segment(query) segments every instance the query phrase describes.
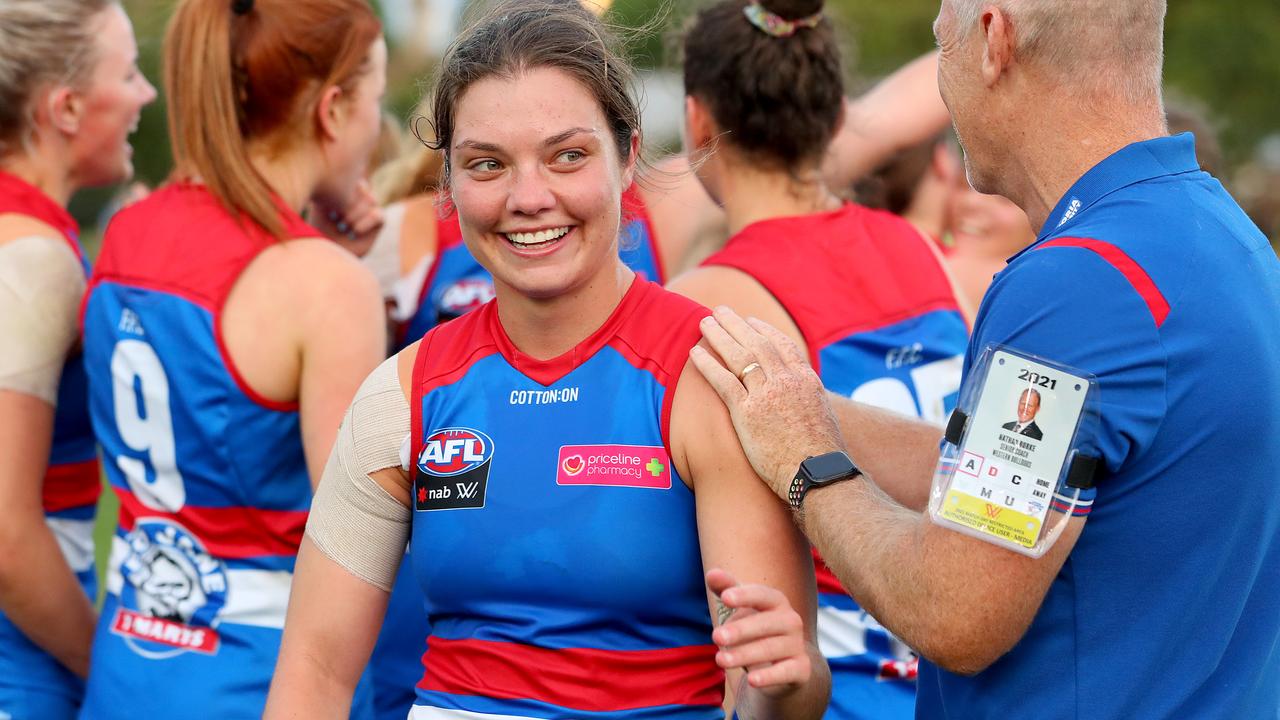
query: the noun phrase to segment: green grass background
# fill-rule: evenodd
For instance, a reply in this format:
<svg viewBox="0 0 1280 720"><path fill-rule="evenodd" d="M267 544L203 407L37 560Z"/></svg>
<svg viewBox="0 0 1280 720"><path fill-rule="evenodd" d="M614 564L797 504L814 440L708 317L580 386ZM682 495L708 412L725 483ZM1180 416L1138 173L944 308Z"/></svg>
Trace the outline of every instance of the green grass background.
<svg viewBox="0 0 1280 720"><path fill-rule="evenodd" d="M99 579L97 604L100 608L105 594L105 577L111 544L111 540L118 518L118 499L111 489L104 474L102 481L103 491L98 502L94 533L96 566Z"/></svg>

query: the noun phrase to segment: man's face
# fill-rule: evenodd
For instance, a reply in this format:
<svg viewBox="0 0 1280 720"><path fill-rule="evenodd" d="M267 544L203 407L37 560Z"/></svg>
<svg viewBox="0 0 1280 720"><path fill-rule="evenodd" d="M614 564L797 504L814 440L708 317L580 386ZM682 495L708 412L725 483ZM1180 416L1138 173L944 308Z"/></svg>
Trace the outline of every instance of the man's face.
<svg viewBox="0 0 1280 720"><path fill-rule="evenodd" d="M964 151L965 168L970 184L978 191L989 194L995 192L987 180L992 174L984 169L984 164L989 161L983 132L989 120L984 114L985 100L982 96L981 63L982 42L971 27L960 28L954 0L942 0L933 28L939 50L938 79L940 94L951 115L956 134Z"/></svg>
<svg viewBox="0 0 1280 720"><path fill-rule="evenodd" d="M1018 421L1023 424L1031 422L1037 413L1040 405L1040 400L1037 394L1027 390L1021 394L1018 407Z"/></svg>

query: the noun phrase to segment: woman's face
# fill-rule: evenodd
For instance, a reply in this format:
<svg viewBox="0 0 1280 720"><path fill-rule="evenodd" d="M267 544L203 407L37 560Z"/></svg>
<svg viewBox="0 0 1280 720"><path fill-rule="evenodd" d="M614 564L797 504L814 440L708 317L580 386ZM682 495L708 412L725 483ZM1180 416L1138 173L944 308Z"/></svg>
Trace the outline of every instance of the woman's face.
<svg viewBox="0 0 1280 720"><path fill-rule="evenodd" d="M365 67L349 93L339 96L331 108L332 118L329 126L332 136L322 145L326 163L325 174L313 197L332 208L346 208L354 196L357 184L369 171L368 165L381 133L381 104L386 88L387 49L384 41L380 36L369 48Z"/></svg>
<svg viewBox="0 0 1280 720"><path fill-rule="evenodd" d="M142 107L156 99L156 91L137 68L137 48L130 20L119 5L113 4L99 12L90 22L95 36L94 63L83 89L76 90L83 107L82 119L71 141L70 147L75 175L80 186L96 186L114 184L127 179L133 175L132 150L127 137L136 129Z"/></svg>
<svg viewBox="0 0 1280 720"><path fill-rule="evenodd" d="M565 72L552 68L534 68L514 77L491 76L471 84L457 100L450 160L452 196L469 250L493 274L500 293L504 286L529 298L546 299L570 293L617 270L621 193L631 182L638 138L633 138L630 158L622 160L600 104L587 88Z"/></svg>

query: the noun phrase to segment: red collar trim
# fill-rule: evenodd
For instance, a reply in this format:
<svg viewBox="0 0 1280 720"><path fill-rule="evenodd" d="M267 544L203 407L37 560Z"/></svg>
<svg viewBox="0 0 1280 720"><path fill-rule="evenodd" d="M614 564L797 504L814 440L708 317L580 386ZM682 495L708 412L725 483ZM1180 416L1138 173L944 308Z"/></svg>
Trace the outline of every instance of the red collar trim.
<svg viewBox="0 0 1280 720"><path fill-rule="evenodd" d="M492 302L486 306L491 333L499 352L514 369L545 387L554 384L591 358L613 338L639 305L649 289L654 286L637 274L631 285L607 320L590 335L574 347L556 358L540 360L527 355L516 348L502 326L497 311L497 302Z"/></svg>
<svg viewBox="0 0 1280 720"><path fill-rule="evenodd" d="M44 222L61 232L79 258L83 260L83 254L78 241L79 229L78 223L66 210L38 188L17 176L0 170L0 213L11 212L23 214Z"/></svg>

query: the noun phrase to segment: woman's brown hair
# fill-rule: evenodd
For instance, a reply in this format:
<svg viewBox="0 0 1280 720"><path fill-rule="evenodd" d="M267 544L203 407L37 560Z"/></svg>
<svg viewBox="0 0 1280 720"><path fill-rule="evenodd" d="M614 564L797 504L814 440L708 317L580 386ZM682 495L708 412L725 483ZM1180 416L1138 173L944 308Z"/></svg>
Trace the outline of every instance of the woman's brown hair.
<svg viewBox="0 0 1280 720"><path fill-rule="evenodd" d="M163 73L176 178L200 180L232 213L246 216L279 239L285 235L272 190L250 163L247 147L249 140L265 140L279 148L318 128L307 125L308 110L327 86L336 85L350 93L359 77L371 45L381 36L381 23L365 0L183 0L172 17L165 39Z"/></svg>
<svg viewBox="0 0 1280 720"><path fill-rule="evenodd" d="M682 56L685 93L707 104L718 127L728 133L725 140L758 161L789 171L821 158L839 126L844 100L844 89L840 53L831 20L822 16L823 0L758 0L763 10L789 22L819 16L815 26L799 26L791 36L772 36L754 24L743 10L754 3L743 0L723 0L701 10L683 36Z"/></svg>
<svg viewBox="0 0 1280 720"><path fill-rule="evenodd" d="M465 31L450 47L442 61L431 102L431 123L436 139L423 141L444 153L443 187L449 185L449 156L453 138L456 104L465 90L477 81L491 76L514 77L529 69L545 67L560 69L581 83L598 100L623 162L630 160L632 137L641 133L640 112L632 93L635 75L629 63L615 51L616 41L598 18L575 0L507 0Z"/></svg>

